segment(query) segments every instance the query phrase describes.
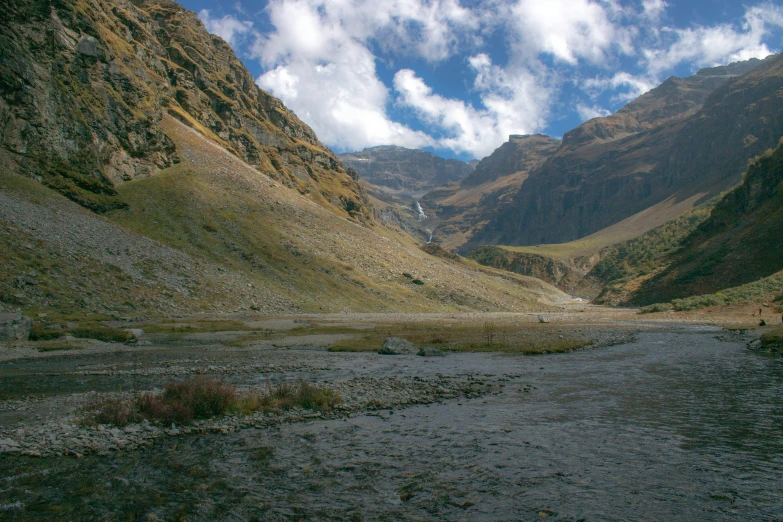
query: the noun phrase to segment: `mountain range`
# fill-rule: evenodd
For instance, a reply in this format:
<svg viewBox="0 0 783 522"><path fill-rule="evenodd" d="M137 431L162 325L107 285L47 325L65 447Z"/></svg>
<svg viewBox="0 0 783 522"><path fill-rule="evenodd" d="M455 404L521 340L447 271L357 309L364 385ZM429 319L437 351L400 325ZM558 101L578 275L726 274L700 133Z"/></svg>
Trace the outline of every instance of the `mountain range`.
<svg viewBox="0 0 783 522"><path fill-rule="evenodd" d="M197 16L171 0L12 0L4 4L5 21L0 27L0 232L0 307L21 307L29 313L97 314L104 317L235 311L270 313L345 311L448 311L548 309L568 297L542 281L426 253L406 233L385 226L355 173L319 142L313 131L277 99L257 87L253 79L223 39L209 34Z"/></svg>
<svg viewBox="0 0 783 522"><path fill-rule="evenodd" d="M671 78L610 116L587 121L558 140L544 135L513 135L487 158L467 163L397 146L380 146L338 156L321 143L311 128L270 94L260 89L225 41L208 33L197 16L171 0L9 0L4 7L7 22L0 26L0 202L0 308L21 307L29 311L123 315L242 311L260 312L545 310L564 304L573 294L610 304L649 304L745 284L782 270L779 238L783 120L783 54L702 70L688 78Z"/></svg>

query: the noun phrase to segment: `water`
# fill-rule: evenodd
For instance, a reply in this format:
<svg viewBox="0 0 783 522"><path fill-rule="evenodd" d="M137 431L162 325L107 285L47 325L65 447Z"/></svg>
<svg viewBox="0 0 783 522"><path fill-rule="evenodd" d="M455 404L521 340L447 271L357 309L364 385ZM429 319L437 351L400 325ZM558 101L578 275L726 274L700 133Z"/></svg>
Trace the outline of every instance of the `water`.
<svg viewBox="0 0 783 522"><path fill-rule="evenodd" d="M417 358L311 352L306 354L329 369L312 373L338 379L357 374L435 375L477 371L497 377L510 374L500 394L338 420L291 424L263 430L243 430L237 434L170 439L150 449L108 457L33 460L10 458L0 461L0 519L144 518L151 514L167 520L180 515L190 520L275 520L324 519L361 520L783 520L783 360L750 353L741 344L717 341L714 331L692 330L666 333L647 333L631 344L561 355L529 357L494 354L454 354L436 361Z"/></svg>

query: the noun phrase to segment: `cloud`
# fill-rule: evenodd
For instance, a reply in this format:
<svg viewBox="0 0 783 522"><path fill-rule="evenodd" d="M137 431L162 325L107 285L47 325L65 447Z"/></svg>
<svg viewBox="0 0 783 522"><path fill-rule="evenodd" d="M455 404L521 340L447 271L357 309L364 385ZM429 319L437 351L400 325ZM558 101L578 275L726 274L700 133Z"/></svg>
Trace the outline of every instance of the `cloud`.
<svg viewBox="0 0 783 522"><path fill-rule="evenodd" d="M394 78L394 86L399 95L398 103L414 111L420 119L439 131L441 135L437 140L437 147L460 152L466 152L478 157L486 156L508 139L508 134L527 134L541 130L546 120L546 111L549 104L550 88L542 83L532 72L523 68L505 69L492 64L490 57L484 53L469 58L469 65L475 74L474 87L479 94L482 108L476 108L462 100L446 98L434 93L431 88L410 69L398 71Z"/></svg>
<svg viewBox="0 0 783 522"><path fill-rule="evenodd" d="M663 28L661 32L664 44L656 48L643 49L642 54L646 63L648 73L656 77L669 70L683 63L689 63L696 67L714 66L752 58L763 58L773 53L763 41L773 27L783 27L783 7L767 4L763 5L747 8L741 26L737 27L731 24L721 24L711 27L697 26L683 29L671 28Z"/></svg>
<svg viewBox="0 0 783 522"><path fill-rule="evenodd" d="M628 35L624 29L614 23L610 18L623 12L620 8L609 2L601 3L590 0L520 0L510 7L509 24L516 42L515 51L535 55L545 53L571 65L576 65L580 58L593 63L601 63L605 61L607 52L614 46L626 51L630 49Z"/></svg>
<svg viewBox="0 0 783 522"><path fill-rule="evenodd" d="M683 63L695 68L769 55L771 31L783 26L783 8L769 3L746 7L741 22L701 26L671 26L667 11L669 4L663 0L429 0L270 0L263 11L267 30L256 34L250 24L229 16L213 20L205 10L200 15L209 29L232 42L255 33L249 54L259 60L264 72L257 79L258 85L276 95L310 125L328 146L352 150L379 144L441 148L478 157L486 155L512 135L546 130L553 113L563 114L563 108L552 111L564 86L577 91L572 105L565 109L585 119L608 114L609 110L650 90ZM444 84L432 79L439 74L438 67L448 60L448 67L461 62L462 71L449 73L464 85L450 85L449 95L439 91ZM391 83L386 77L387 69L394 75ZM379 75L379 62L385 66Z"/></svg>
<svg viewBox="0 0 783 522"><path fill-rule="evenodd" d="M241 21L231 15L226 15L221 18L212 18L209 10L203 9L197 14L209 33L219 36L225 40L230 46L235 47L238 42L238 38L251 32L253 25L251 21Z"/></svg>
<svg viewBox="0 0 783 522"><path fill-rule="evenodd" d="M598 106L597 105L589 106L583 103L578 103L576 107L578 113L583 122L595 118L601 117L605 117L611 115L611 111Z"/></svg>

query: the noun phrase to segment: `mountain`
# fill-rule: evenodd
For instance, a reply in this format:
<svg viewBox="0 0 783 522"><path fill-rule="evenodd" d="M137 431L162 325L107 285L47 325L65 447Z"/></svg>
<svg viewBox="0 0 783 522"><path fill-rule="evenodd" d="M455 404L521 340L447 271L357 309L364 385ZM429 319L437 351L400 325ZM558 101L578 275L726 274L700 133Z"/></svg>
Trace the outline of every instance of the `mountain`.
<svg viewBox="0 0 783 522"><path fill-rule="evenodd" d="M695 295L706 294L750 283L783 270L783 158L783 137L776 149L766 152L750 165L742 183L722 198L711 211L710 216L682 241L682 246L666 258L661 270L644 280L627 300L636 304L647 304Z"/></svg>
<svg viewBox="0 0 783 522"><path fill-rule="evenodd" d="M445 159L425 151L395 146L378 146L365 149L359 152L338 155L339 159L358 173L359 177L386 192L398 195L417 198L433 188L463 179L473 171L474 167L467 163L454 159Z"/></svg>
<svg viewBox="0 0 783 522"><path fill-rule="evenodd" d="M36 178L72 200L97 212L127 206L115 189L128 181L145 178L179 163L177 149L160 126L165 116L173 117L198 130L263 173L306 195L326 208L357 221L371 221L373 213L354 173L348 171L318 139L310 128L278 100L256 86L253 78L221 38L207 34L197 16L170 0L8 0L3 6L5 20L0 29L0 165Z"/></svg>
<svg viewBox="0 0 783 522"><path fill-rule="evenodd" d="M433 231L433 238L449 250L460 248L465 243L471 240L473 233L504 211L527 178L529 174L539 167L545 160L555 153L560 145L560 141L538 134L536 135L511 135L509 140L477 164L474 172L462 180L444 187L436 188L422 198L422 205L432 214L432 219L426 222Z"/></svg>
<svg viewBox="0 0 783 522"><path fill-rule="evenodd" d="M408 236L380 225L358 181L298 118L274 98L259 89L223 40L209 35L195 15L169 0L35 0L4 3L4 22L0 27L0 120L3 133L0 162L0 306L22 307L27 315L54 314L108 318L204 312L256 312L270 314L302 312L381 311L402 312L547 309L568 298L541 281L422 251Z"/></svg>
<svg viewBox="0 0 783 522"><path fill-rule="evenodd" d="M685 79L671 78L610 117L591 120L566 134L560 149L529 176L510 205L472 238L469 246L485 244L528 245L567 242L591 234L671 198L678 202L697 196L694 203L708 199L737 184L748 160L776 143L783 125L783 101L777 93L783 85L783 55L773 55L762 61L753 60L705 70ZM651 223L651 228L661 223Z"/></svg>

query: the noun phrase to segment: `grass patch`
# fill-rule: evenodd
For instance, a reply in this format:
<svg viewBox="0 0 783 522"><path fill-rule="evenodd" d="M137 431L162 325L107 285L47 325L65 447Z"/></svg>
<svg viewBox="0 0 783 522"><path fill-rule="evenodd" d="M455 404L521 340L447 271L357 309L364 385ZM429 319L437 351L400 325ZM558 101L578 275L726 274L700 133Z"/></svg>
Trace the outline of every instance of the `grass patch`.
<svg viewBox="0 0 783 522"><path fill-rule="evenodd" d="M242 331L251 329L243 321L235 320L216 320L186 321L175 321L147 324L138 326L148 333L160 333L167 334L190 333L204 333L228 331Z"/></svg>
<svg viewBox="0 0 783 522"><path fill-rule="evenodd" d="M497 324L490 322L480 324L451 326L439 325L392 325L377 327L371 330L356 331L353 339L343 341L327 349L332 352L377 352L387 337L401 337L414 343L417 347L434 346L443 351L464 352L500 352L524 354L538 354L563 352L577 350L593 344L592 340L561 335L557 329L547 325L527 325L523 327Z"/></svg>
<svg viewBox="0 0 783 522"><path fill-rule="evenodd" d="M641 308L640 313L644 314L666 312L671 311L674 309L672 304L668 303L656 303Z"/></svg>
<svg viewBox="0 0 783 522"><path fill-rule="evenodd" d="M98 323L83 323L73 328L53 329L46 329L42 323L34 323L33 328L28 338L31 341L50 341L59 339L67 335L70 335L77 338L98 340L106 342L127 342L135 339L135 336L129 332L118 328L108 326Z"/></svg>
<svg viewBox="0 0 783 522"><path fill-rule="evenodd" d="M35 345L35 348L40 352L45 352L65 350L76 350L84 348L85 344L83 342L75 341L44 341Z"/></svg>
<svg viewBox="0 0 783 522"><path fill-rule="evenodd" d="M268 384L264 393L252 394L241 399L234 405L237 412L247 414L257 411L277 411L290 409L296 407L309 410L318 410L323 411L330 410L342 401L339 394L330 389L322 388L300 380L293 383L282 383L274 387Z"/></svg>
<svg viewBox="0 0 783 522"><path fill-rule="evenodd" d="M256 411L280 411L297 407L312 410L329 410L341 402L339 393L301 381L273 386L269 383L265 392L242 394L235 386L214 378L199 376L187 380L171 382L165 385L161 392L145 392L132 397L112 397L99 399L86 407L85 423L90 424L111 424L119 427L145 420L164 425L174 423L183 424L224 415L228 413L250 414Z"/></svg>

